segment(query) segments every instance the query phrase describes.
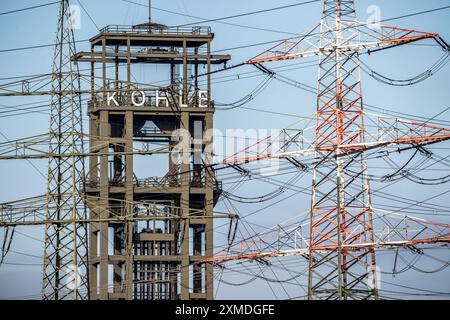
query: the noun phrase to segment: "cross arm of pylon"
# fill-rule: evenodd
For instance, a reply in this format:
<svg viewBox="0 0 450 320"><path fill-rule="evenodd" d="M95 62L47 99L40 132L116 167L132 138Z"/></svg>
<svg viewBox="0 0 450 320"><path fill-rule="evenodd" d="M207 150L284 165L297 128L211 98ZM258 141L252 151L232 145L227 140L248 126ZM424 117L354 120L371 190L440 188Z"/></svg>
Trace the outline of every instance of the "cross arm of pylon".
<svg viewBox="0 0 450 320"><path fill-rule="evenodd" d="M13 140L0 143L0 159L10 159L18 157L22 157L23 155L32 153L36 156L40 156L44 155L48 153L48 146L50 142L49 133L44 133L46 134L37 135L30 137Z"/></svg>
<svg viewBox="0 0 450 320"><path fill-rule="evenodd" d="M229 213L215 212L208 214L203 210L197 209L190 209L185 212L178 206L168 205L163 206L159 203L136 201L129 201L121 200L117 205L106 209L99 206L97 201L95 201L89 197L86 197L85 204L91 212L106 211L110 217L104 218L98 217L94 214L86 218L81 218L53 219L49 220L46 215L46 211L53 208L48 208L47 203L48 194L35 197L8 202L0 204L0 227L29 226L35 225L58 224L69 224L76 223L83 224L101 222L132 222L154 220L165 220L189 218L194 221L204 219L228 219L237 218L238 215ZM133 212L129 212L128 208L133 208Z"/></svg>
<svg viewBox="0 0 450 320"><path fill-rule="evenodd" d="M225 249L218 252L212 257L204 259L203 262L221 262L241 260L253 260L276 257L302 255L306 257L309 251L308 246L308 240L304 233L305 224L295 224L283 225L281 224L260 232L254 235L237 242Z"/></svg>
<svg viewBox="0 0 450 320"><path fill-rule="evenodd" d="M151 148L141 149L135 148L112 152L103 152L102 150L106 147L117 145L123 146L125 140L117 138L109 138L95 137L97 143L92 147L91 152L71 152L57 153L49 152L49 146L51 139L51 132L39 135L13 140L0 143L0 160L25 159L67 158L74 157L83 157L107 155L107 156L114 155L118 156L125 155L138 155L165 154L169 152L168 147L160 146L150 149ZM78 133L79 136L89 136L89 135L82 133Z"/></svg>
<svg viewBox="0 0 450 320"><path fill-rule="evenodd" d="M349 252L371 249L414 248L419 245L424 245L442 243L450 243L450 225L410 216L404 216L397 213L385 212L377 214L374 220L376 228L373 241L365 241L358 229L347 232L340 247ZM259 233L217 253L212 257L206 258L202 262L211 263L221 263L235 261L266 259L289 256L302 256L308 260L310 251L325 253L335 251L339 245L328 241L314 241L311 248L309 236L304 234L304 230L300 225L284 230L275 228Z"/></svg>
<svg viewBox="0 0 450 320"><path fill-rule="evenodd" d="M62 95L71 95L76 94L80 95L108 93L116 92L119 89L112 87L102 87L100 86L96 89L80 89L82 88L72 89L69 88L65 90L57 91L50 86L51 82L59 75L52 73L35 76L26 78L7 83L0 84L0 97L23 96L50 96L55 94ZM157 89L166 89L155 86L147 85L130 81L125 83L130 86L128 87L119 88L121 92L131 92L138 88L144 91L151 91ZM71 76L74 78L79 78L82 83L90 83L90 79L88 76L72 71L62 73L63 76ZM114 79L108 79L111 81Z"/></svg>
<svg viewBox="0 0 450 320"><path fill-rule="evenodd" d="M272 152L274 153L264 152L259 153L253 152L249 152L249 147L243 150L230 157L223 160L223 164L234 165L242 164L264 160L303 157L314 155L316 152L323 153L331 152L335 148L339 148L341 154L347 154L353 152L360 152L371 149L385 147L401 145L418 145L426 143L434 143L450 139L450 128L441 127L425 123L411 122L395 118L379 117L377 121L378 126L375 134L367 134L367 138L365 142L351 143L344 144L337 146L315 146L313 145L309 148L284 152ZM261 140L251 147L254 151L260 149L257 144L262 144L264 150L268 150L266 146L268 138Z"/></svg>
<svg viewBox="0 0 450 320"><path fill-rule="evenodd" d="M246 64L257 64L261 63L312 57L322 54L328 54L338 49L349 52L370 53L383 49L427 39L434 39L445 51L450 51L450 46L441 38L439 34L389 26L375 26L364 23L351 21L353 22L343 22L343 29L355 30L354 36L350 32L347 39L342 39L340 44L337 48L334 42L327 43L321 35L327 33L331 33L335 31L331 29L310 35L294 39L287 39L263 52L246 61ZM360 37L355 36L359 31Z"/></svg>
<svg viewBox="0 0 450 320"><path fill-rule="evenodd" d="M398 213L392 212L386 212L382 210L375 210L375 215L374 219L378 220L378 230L373 234L376 236L375 243L378 244L394 246L401 245L413 245L435 243L450 243L450 225L412 216L404 216Z"/></svg>

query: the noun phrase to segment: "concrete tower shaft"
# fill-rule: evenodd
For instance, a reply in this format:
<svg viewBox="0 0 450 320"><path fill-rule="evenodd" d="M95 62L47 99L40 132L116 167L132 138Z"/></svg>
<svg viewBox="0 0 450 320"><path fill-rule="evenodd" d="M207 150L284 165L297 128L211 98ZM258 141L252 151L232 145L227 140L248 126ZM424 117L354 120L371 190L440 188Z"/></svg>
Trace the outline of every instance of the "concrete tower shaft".
<svg viewBox="0 0 450 320"><path fill-rule="evenodd" d="M224 63L231 58L227 55L211 55L211 45L214 35L208 27L169 28L154 22L135 26L107 26L91 39L91 52L79 52L73 59L82 62L90 62L92 93L88 108L90 123L90 151L103 153L114 152L114 156L91 156L85 192L92 217L108 219L113 215L128 216L148 214L148 221L119 223L102 222L91 225L89 233L90 245L90 291L93 299L213 299L213 266L199 262L205 257L213 255L213 208L221 191L221 186L210 166L212 162L212 136L214 105L211 99L211 79L209 74L201 85L198 80L199 68L204 66L209 73L212 65ZM153 143L168 149L164 159L157 160L155 155L144 158L146 168L167 166L166 172L158 177L143 177L136 163L139 156L125 153ZM143 66L147 76L157 82L163 72L163 85L140 83L132 75L137 66ZM97 77L97 67L101 73ZM149 67L158 65L158 69Z"/></svg>

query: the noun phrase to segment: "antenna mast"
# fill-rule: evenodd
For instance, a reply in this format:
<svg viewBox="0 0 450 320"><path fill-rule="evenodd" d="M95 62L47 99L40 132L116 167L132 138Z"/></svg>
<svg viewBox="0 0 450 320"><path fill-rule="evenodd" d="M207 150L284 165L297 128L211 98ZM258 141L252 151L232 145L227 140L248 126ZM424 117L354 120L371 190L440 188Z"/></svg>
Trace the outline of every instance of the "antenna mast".
<svg viewBox="0 0 450 320"><path fill-rule="evenodd" d="M151 28L152 19L151 18L151 6L152 2L153 1L149 0L149 12L148 10L149 16L148 15L149 19L149 28Z"/></svg>

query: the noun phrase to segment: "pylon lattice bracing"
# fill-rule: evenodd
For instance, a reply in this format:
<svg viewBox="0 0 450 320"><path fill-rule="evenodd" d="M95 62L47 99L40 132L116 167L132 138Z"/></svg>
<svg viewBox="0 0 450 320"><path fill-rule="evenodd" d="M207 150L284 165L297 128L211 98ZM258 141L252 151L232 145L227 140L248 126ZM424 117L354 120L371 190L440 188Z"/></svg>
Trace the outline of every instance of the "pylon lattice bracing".
<svg viewBox="0 0 450 320"><path fill-rule="evenodd" d="M366 280L375 269L375 256L373 248L369 248L353 252L342 247L342 244L351 244L357 242L373 242L372 211L366 162L362 154L344 155L340 149L340 145L365 142L364 124L358 51L341 51L340 47L353 45L359 41L359 35L353 1L325 1L321 27L321 47L336 47L336 51L320 56L319 71L317 117L315 146L317 150L328 147L334 151L317 155L336 159L335 166L318 164L314 167L312 191L310 246L309 298L357 298L361 299L376 298L377 294L376 288L368 289ZM336 250L318 253L321 247L335 246Z"/></svg>
<svg viewBox="0 0 450 320"><path fill-rule="evenodd" d="M86 211L79 187L84 183L84 157L74 155L66 157L49 157L48 176L48 185L46 211L46 219L52 221L73 219L74 223L51 223L45 225L45 242L44 267L42 285L42 293L43 299L86 299L88 295L87 248L87 225L76 222L76 219L86 219ZM83 154L82 114L81 99L79 94L80 86L79 72L77 63L72 61L71 57L76 53L69 5L68 1L61 1L57 30L57 37L54 54L52 72L50 132L50 154Z"/></svg>

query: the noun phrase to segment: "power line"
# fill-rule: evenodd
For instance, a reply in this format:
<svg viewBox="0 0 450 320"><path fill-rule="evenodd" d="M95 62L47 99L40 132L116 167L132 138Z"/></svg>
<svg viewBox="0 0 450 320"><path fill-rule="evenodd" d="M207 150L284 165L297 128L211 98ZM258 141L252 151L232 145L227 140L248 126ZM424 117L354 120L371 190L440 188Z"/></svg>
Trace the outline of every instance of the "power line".
<svg viewBox="0 0 450 320"><path fill-rule="evenodd" d="M282 34L297 35L298 33L277 30L251 26L240 24L233 23L222 21L213 21L220 24L248 29L276 33ZM209 20L209 19L204 18L197 16L186 14L184 14L166 9L158 8L152 6L152 9L163 12L176 15L190 18L197 19L201 22L205 22ZM124 2L144 7L148 7L148 5L143 4L128 0L121 0Z"/></svg>
<svg viewBox="0 0 450 320"><path fill-rule="evenodd" d="M379 22L386 22L394 20L403 19L409 17L426 14L429 13L438 11L445 10L450 8L450 4L449 6L447 6L431 9L414 13L408 14L403 15L398 17L385 19L384 19Z"/></svg>
<svg viewBox="0 0 450 320"><path fill-rule="evenodd" d="M220 52L225 51L229 51L243 49L251 47L259 46L267 44L271 44L285 40L287 39L285 38L275 40L256 43L245 45L228 48L221 49L212 51L212 53ZM383 22L401 19L408 17L439 11L448 9L450 6L442 7L418 12L400 16L382 20L379 22ZM12 52L17 51L35 49L43 48L48 47L53 47L55 44L44 44L42 45L28 46L24 47L4 49L0 50L0 53ZM89 38L85 40L79 40L73 42L78 43L89 42ZM298 36L290 38L288 39L297 39L303 37L300 33ZM218 18L217 20L222 18ZM121 0L124 1L126 0ZM317 1L319 0L314 0ZM67 43L62 43L65 44Z"/></svg>
<svg viewBox="0 0 450 320"><path fill-rule="evenodd" d="M286 39L286 38L279 39L275 40L256 43L248 45L245 45L228 48L213 51L213 52L217 52L237 50L251 47L258 46L280 42L286 40L290 40L297 39L302 37L301 33L300 35ZM379 21L380 23L382 22L386 22L390 21L403 19L409 17L440 11L445 10L450 8L450 6L443 6L445 7L441 7L423 11L416 12L409 14L404 15L385 19ZM350 26L342 29L343 30L352 28ZM318 35L321 33L314 33L310 35Z"/></svg>
<svg viewBox="0 0 450 320"><path fill-rule="evenodd" d="M56 45L54 44L42 44L44 45L39 45L22 47L16 48L4 49L0 50L0 53L12 52L17 51L27 50L43 48L49 47L53 47ZM85 40L72 41L75 43L78 43L89 42L88 38ZM69 43L63 42L62 45L65 45Z"/></svg>
<svg viewBox="0 0 450 320"><path fill-rule="evenodd" d="M48 6L56 4L57 4L61 1L54 1L49 3L38 5L30 7L23 8L5 12L1 12L0 15L6 15L19 12L30 10L34 9Z"/></svg>
<svg viewBox="0 0 450 320"><path fill-rule="evenodd" d="M323 0L309 0L311 1L307 1L293 4L289 5L282 6L266 9L249 12L241 14L239 14L223 17L212 19L206 20L202 22L214 22L231 19L238 18L251 15L259 14L273 11L290 8L318 2L320 2ZM195 25L195 23L187 23L189 24L185 24L177 26L178 27L182 27Z"/></svg>
<svg viewBox="0 0 450 320"><path fill-rule="evenodd" d="M276 282L281 284L279 285L283 285L282 283L292 279L279 280L277 275L274 272L274 275L276 279L272 279L270 282ZM273 185L276 185L277 182L282 184L285 186L290 183L289 182L279 182L273 178L271 182L270 179L266 179ZM414 202L413 200L414 204L408 207L414 206L415 208L416 206L418 207L422 206L423 208L423 204L427 204L427 202L423 202L417 203L415 199ZM299 187L298 187L294 185L292 187L297 189L294 189L295 193L293 194L304 193L306 192L301 192ZM257 267L260 268L261 274L265 275L264 274L264 273L266 270L265 268L264 271L258 263ZM272 288L269 283L269 280L268 278L264 277L264 279L268 284L271 290L272 290ZM425 162L420 162L420 164L416 166L421 167L426 164L425 163ZM325 157L324 161L319 161L325 163L325 165L322 167L326 168L328 164L326 164L326 159ZM288 271L288 269L280 262L284 271ZM269 264L267 269L269 269L273 272L270 265ZM257 209L259 210L255 211L259 214L261 211L261 209ZM287 296L289 297L289 295L286 290L282 287L285 291ZM290 81L290 79L286 78L283 80ZM250 229L253 231L255 231L253 229L249 224ZM374 154L370 153L368 158ZM440 195L433 197L434 198L443 195L442 193L441 195ZM239 182L234 185L239 185L240 181L237 181ZM101 236L106 236L102 233L100 233ZM428 199L425 200L428 201L432 199L432 198L430 198ZM398 167L397 166L394 162L394 167ZM251 234L250 233L250 232L246 229L247 233ZM381 190L385 188L386 187L382 187L384 188L378 189ZM239 234L240 232L242 237L242 234L239 229ZM309 186L307 187L308 189L306 190L309 190ZM245 219L245 216L243 216L243 219ZM246 228L246 227L244 224L244 228ZM237 190L237 187L234 189ZM108 261L106 260L101 260L104 261ZM240 179L241 181L242 183L242 179ZM439 113L437 116L440 115ZM432 117L430 120L433 119ZM355 189L357 188L352 187ZM378 190L375 191L376 193ZM289 198L292 197L291 195ZM260 235L257 236L260 238L262 238L258 236ZM349 189L351 189L350 186ZM306 189L305 187L304 191ZM231 206L233 206L232 203ZM315 160L318 158L314 159ZM432 159L435 160L437 159ZM403 168L405 167L400 167ZM428 204L431 205L433 204ZM270 244L269 247L270 249Z"/></svg>
<svg viewBox="0 0 450 320"><path fill-rule="evenodd" d="M89 13L85 8L81 2L80 0L77 0L78 3L82 9L86 14L88 16L90 20L94 25L99 32L100 30L100 29L94 20Z"/></svg>

